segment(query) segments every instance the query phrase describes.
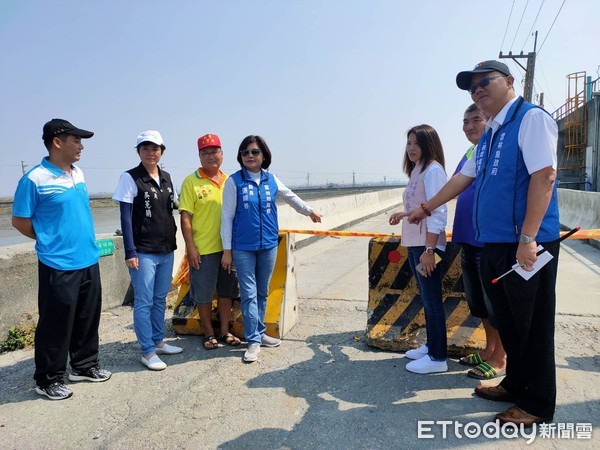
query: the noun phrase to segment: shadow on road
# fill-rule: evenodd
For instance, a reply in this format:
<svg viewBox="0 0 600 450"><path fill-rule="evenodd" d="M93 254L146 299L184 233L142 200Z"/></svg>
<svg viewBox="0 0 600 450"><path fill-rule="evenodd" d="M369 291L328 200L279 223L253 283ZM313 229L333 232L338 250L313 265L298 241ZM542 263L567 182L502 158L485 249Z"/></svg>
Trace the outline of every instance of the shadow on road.
<svg viewBox="0 0 600 450"><path fill-rule="evenodd" d="M257 448L266 446L271 448L400 448L423 446L428 443L434 444L433 440L417 440L417 420L449 420L478 423L482 426L493 419L494 414L509 407L508 403L496 403L474 397L471 390L478 382L465 376L464 367L452 362L449 372L443 374L421 375L412 374L404 369L407 360L397 354L371 349L361 342L353 343L356 332L315 336L309 339L308 346L314 354L312 358L284 369L260 375L247 382L250 388L283 388L288 396L305 399L309 407L302 418L291 430L263 427L242 435L238 438L222 444L222 448ZM389 358L374 360L361 360L354 351L352 360L348 355L350 346L365 352L377 352L387 354ZM435 448L473 444L473 439L462 440L450 438L445 440L435 439Z"/></svg>

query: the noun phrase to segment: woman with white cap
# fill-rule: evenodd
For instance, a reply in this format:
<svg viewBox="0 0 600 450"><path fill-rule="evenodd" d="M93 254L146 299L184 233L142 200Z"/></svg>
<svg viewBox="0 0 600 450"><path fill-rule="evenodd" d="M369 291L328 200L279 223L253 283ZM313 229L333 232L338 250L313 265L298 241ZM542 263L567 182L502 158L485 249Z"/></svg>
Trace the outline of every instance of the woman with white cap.
<svg viewBox="0 0 600 450"><path fill-rule="evenodd" d="M158 166L165 148L162 137L158 131L150 130L139 134L136 147L141 161L138 166L122 174L112 199L119 202L125 254L125 261L130 273L134 294L134 328L142 353L141 363L151 370L163 370L167 365L159 358L158 354L179 354L183 349L164 342L164 318L166 306L166 297L170 288L176 243L176 227L172 212L177 206L177 197L170 175Z"/></svg>

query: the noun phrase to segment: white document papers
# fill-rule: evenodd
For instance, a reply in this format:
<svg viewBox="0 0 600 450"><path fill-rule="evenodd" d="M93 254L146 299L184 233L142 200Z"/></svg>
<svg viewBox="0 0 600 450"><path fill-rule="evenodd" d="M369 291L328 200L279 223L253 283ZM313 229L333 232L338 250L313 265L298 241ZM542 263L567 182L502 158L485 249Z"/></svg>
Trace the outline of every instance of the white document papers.
<svg viewBox="0 0 600 450"><path fill-rule="evenodd" d="M526 280L528 280L544 266L553 258L553 255L546 251L537 256L538 258L532 267L533 267L533 271L526 271L516 262L512 267L520 276ZM541 245L537 248L540 252L543 248Z"/></svg>

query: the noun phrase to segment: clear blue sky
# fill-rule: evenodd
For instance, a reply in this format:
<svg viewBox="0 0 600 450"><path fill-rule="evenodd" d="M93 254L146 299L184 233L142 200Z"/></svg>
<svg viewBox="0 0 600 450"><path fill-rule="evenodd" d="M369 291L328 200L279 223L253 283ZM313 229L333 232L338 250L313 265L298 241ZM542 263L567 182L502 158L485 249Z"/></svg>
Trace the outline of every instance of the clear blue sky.
<svg viewBox="0 0 600 450"><path fill-rule="evenodd" d="M425 122L437 128L445 148L448 172L452 172L468 144L461 130L463 112L471 98L454 84L457 71L471 69L478 61L497 58L499 51L532 51L531 28L539 30L538 47L547 36L540 51L536 73L536 91L545 93L546 110L553 111L565 102L567 73L583 71L597 79L600 33L596 0L567 0L549 34L547 34L564 0L530 0L525 10L525 0L495 2L493 10L490 2L370 0L174 1L0 0L0 131L4 144L0 156L0 196L12 196L21 173L21 160L30 168L47 154L41 140L42 124L53 117L64 118L97 134L87 142L79 165L84 169L90 193L112 192L121 173L139 163L134 147L136 135L147 128L160 130L168 147L162 161L178 182L198 166L196 139L205 132L219 133L225 152L224 170L230 173L238 169L235 157L241 139L249 134L261 134L273 150L272 170L289 186L305 184L309 172L311 184L351 182L353 171L357 182L405 179L401 169L406 129ZM522 70L509 61L520 94Z"/></svg>

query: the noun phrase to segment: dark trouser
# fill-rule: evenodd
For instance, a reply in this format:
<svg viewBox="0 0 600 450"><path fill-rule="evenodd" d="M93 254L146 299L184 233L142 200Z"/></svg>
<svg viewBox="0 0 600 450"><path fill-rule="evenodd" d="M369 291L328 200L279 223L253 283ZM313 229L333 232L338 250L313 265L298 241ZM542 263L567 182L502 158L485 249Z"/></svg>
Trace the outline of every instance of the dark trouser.
<svg viewBox="0 0 600 450"><path fill-rule="evenodd" d="M73 369L87 369L97 364L99 341L98 331L101 309L101 283L98 263L80 270L66 271L56 270L40 262L38 266L39 280L38 302L39 319L35 335L35 364L36 368L34 376L38 386L43 387L55 382L62 382L66 369L68 355Z"/></svg>
<svg viewBox="0 0 600 450"><path fill-rule="evenodd" d="M508 391L518 397L517 406L533 415L546 418L553 418L556 402L556 380L554 350L554 335L556 295L555 290L558 262L559 246L555 245L547 250L555 257L527 281L515 273L509 274L496 284L492 284L491 280L501 275L514 264L518 244L485 244L482 256L481 271L484 287L491 301L498 326L498 330L507 355L506 377L500 384ZM537 243L546 248L548 243Z"/></svg>
<svg viewBox="0 0 600 450"><path fill-rule="evenodd" d="M484 319L489 319L491 325L496 329L497 326L490 301L483 289L483 284L481 279L480 270L481 257L483 248L464 243L461 243L461 262L463 277L463 283L468 305L472 316Z"/></svg>

